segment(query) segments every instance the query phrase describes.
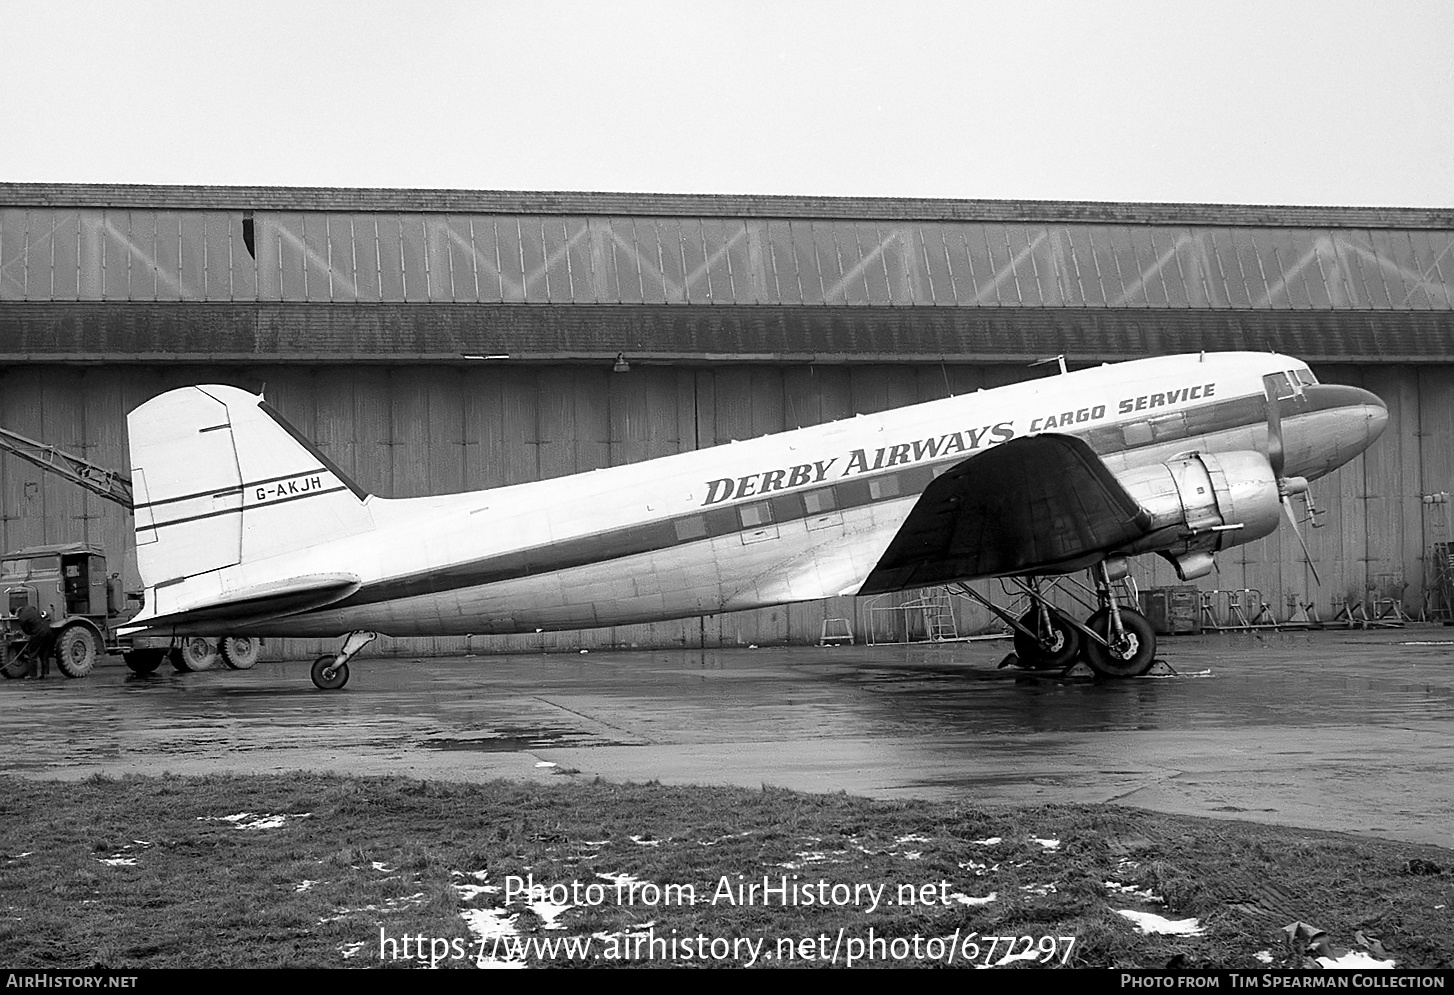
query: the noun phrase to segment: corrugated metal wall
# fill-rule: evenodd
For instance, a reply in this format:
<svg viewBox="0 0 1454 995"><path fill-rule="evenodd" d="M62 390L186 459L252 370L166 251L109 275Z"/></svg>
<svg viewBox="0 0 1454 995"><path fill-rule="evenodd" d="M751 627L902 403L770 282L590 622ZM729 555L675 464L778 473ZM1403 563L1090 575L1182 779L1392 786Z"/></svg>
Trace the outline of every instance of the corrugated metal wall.
<svg viewBox="0 0 1454 995"><path fill-rule="evenodd" d="M1014 366L920 365L634 366L620 375L606 366L504 366L475 363L450 365L350 366L22 365L0 367L0 424L111 467L126 468L125 412L172 386L217 381L265 391L269 400L364 486L381 495L412 496L556 477L1025 379L1030 371ZM1326 528L1306 531L1323 575L1322 590L1313 589L1296 542L1286 531L1220 557L1220 574L1202 581L1203 588L1256 588L1282 612L1286 595L1311 596L1326 619L1334 596L1357 598L1408 581L1407 602L1416 609L1423 603L1424 553L1430 543L1451 540L1447 505L1424 503L1422 494L1454 490L1454 366L1329 367L1316 369L1322 379L1374 389L1390 406L1390 427L1372 451L1314 487L1326 515ZM475 651L676 645L738 645L817 641L824 616L858 618L853 598L621 629L472 640ZM0 547L82 540L100 543L114 555L131 546L130 516L71 484L12 458L0 456ZM383 653L458 652L465 640L385 640ZM1170 568L1154 557L1137 560L1142 586L1176 584ZM319 652L320 642L307 640L286 648L299 656ZM964 613L961 628L984 624L983 614ZM126 556L126 577L137 584L133 557Z"/></svg>
<svg viewBox="0 0 1454 995"><path fill-rule="evenodd" d="M685 217L169 210L109 208L0 207L0 301L201 301L873 306L1447 310L1454 307L1454 233L1446 229L1235 227L1074 223Z"/></svg>

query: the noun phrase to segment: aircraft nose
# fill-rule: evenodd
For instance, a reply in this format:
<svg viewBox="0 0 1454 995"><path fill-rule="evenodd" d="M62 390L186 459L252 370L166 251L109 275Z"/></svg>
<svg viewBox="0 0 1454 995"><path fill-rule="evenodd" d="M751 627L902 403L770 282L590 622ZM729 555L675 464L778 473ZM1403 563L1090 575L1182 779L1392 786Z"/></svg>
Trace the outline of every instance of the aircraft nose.
<svg viewBox="0 0 1454 995"><path fill-rule="evenodd" d="M1389 417L1387 406L1379 396L1362 388L1337 384L1318 384L1306 386L1305 391L1311 410L1320 414L1309 427L1313 433L1303 441L1310 447L1311 461L1304 475L1315 478L1335 469L1369 448L1387 428Z"/></svg>
<svg viewBox="0 0 1454 995"><path fill-rule="evenodd" d="M1389 417L1387 407L1381 398L1369 391L1358 389L1364 410L1366 421L1365 425L1366 445L1370 445L1379 438L1387 426Z"/></svg>

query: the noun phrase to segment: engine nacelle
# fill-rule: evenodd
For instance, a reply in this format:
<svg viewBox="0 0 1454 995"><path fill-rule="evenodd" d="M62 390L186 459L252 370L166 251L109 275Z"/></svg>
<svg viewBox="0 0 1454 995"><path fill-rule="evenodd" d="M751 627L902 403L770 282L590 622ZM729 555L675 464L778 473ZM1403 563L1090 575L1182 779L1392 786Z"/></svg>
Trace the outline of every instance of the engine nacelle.
<svg viewBox="0 0 1454 995"><path fill-rule="evenodd" d="M1185 580L1211 571L1211 553L1265 537L1278 529L1282 512L1277 480L1267 457L1253 450L1218 454L1190 454L1156 466L1135 468L1117 474L1117 479L1152 517L1151 531L1126 549L1126 553L1161 552L1171 560Z"/></svg>

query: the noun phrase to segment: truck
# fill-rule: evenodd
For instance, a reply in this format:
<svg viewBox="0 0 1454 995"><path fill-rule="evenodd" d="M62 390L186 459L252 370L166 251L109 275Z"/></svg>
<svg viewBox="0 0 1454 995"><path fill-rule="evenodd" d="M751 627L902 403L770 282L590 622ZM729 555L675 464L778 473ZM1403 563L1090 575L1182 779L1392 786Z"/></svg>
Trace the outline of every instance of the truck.
<svg viewBox="0 0 1454 995"><path fill-rule="evenodd" d="M31 547L0 555L0 586L4 599L0 623L0 672L6 677L20 677L31 668L35 652L52 652L60 673L75 678L87 676L103 654L119 654L134 673L149 674L167 660L179 671L206 670L217 659L232 669L250 669L257 661L258 640L250 637L225 637L215 642L197 635L161 645L154 640L117 635L117 629L140 611L141 594L125 592L119 574L108 574L104 550L86 542ZM28 617L44 619L45 632L27 632L23 620L27 608L35 609Z"/></svg>
<svg viewBox="0 0 1454 995"><path fill-rule="evenodd" d="M128 606L119 577L107 575L105 554L100 548L82 543L30 547L5 554L0 560L0 584L4 597L4 613L0 617L0 668L6 676L18 676L32 664L27 655L52 647L59 670L68 677L85 677L103 653L121 653L135 668L147 673L161 663L161 656L146 648L138 648L115 636L115 626L135 614L139 607ZM37 609L48 630L43 640L33 626L23 626L21 621L26 608Z"/></svg>

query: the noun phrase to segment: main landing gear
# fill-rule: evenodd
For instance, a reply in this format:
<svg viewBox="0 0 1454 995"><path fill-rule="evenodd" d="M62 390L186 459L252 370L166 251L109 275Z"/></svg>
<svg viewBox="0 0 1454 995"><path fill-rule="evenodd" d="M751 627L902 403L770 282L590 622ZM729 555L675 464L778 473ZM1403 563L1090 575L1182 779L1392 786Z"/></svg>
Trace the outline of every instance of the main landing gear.
<svg viewBox="0 0 1454 995"><path fill-rule="evenodd" d="M317 658L311 667L311 678L316 687L322 690L339 690L346 684L349 676L348 661L377 637L377 632L357 630L347 635L338 654L325 654Z"/></svg>
<svg viewBox="0 0 1454 995"><path fill-rule="evenodd" d="M1120 604L1114 582L1125 577L1125 560L1118 558L1097 564L1091 571L1097 607L1082 625L1048 602L1047 595L1059 583L1059 579L1047 585L1042 577L1010 578L1032 605L1019 619L966 586L960 586L960 591L1003 619L1013 629L1015 651L1021 666L1037 670L1063 669L1081 657L1100 678L1140 677L1153 667L1157 637L1148 620L1137 611Z"/></svg>

